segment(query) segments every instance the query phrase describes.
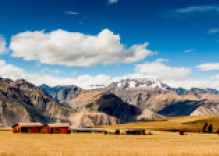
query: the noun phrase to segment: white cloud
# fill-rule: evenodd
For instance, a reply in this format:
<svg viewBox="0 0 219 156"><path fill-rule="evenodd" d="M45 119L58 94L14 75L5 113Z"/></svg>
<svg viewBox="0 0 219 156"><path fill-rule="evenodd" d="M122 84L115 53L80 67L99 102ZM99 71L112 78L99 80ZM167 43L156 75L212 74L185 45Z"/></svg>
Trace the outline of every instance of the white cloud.
<svg viewBox="0 0 219 156"><path fill-rule="evenodd" d="M88 89L92 88L96 88L96 86L104 86L109 84L114 79L109 76L101 74L96 76L84 75L79 76L75 78L60 78L51 76L45 73L48 71L50 71L52 70L48 68L44 68L40 73L28 73L24 70L13 65L9 64L7 64L4 60L0 60L0 69L1 67L0 73L0 77L5 78L9 78L13 80L21 79L25 79L30 82L36 85L40 85L44 83L52 86L59 85L77 85L83 88Z"/></svg>
<svg viewBox="0 0 219 156"><path fill-rule="evenodd" d="M13 50L11 57L19 57L25 60L36 60L46 64L57 64L69 66L83 66L87 67L98 64L128 63L136 62L145 58L150 55L156 54L151 51L146 49L148 43L132 45L129 49L123 44L120 43L120 36L114 34L109 29L105 29L96 36L82 34L77 32L69 32L62 30L58 30L48 33L43 31L27 32L23 32L16 35L12 37L10 45L10 49Z"/></svg>
<svg viewBox="0 0 219 156"><path fill-rule="evenodd" d="M25 74L25 71L24 70L9 64L5 64L7 63L3 60L0 60L0 70L1 68L0 73L0 77L4 78L19 79L23 78Z"/></svg>
<svg viewBox="0 0 219 156"><path fill-rule="evenodd" d="M155 61L155 62L150 63L151 66L145 66L147 64L143 64L143 66L148 67L146 68L152 67L153 69L157 70L157 64L162 68L158 70L156 74L150 72L151 70L148 72L139 73L139 72L127 75L125 75L121 77L112 77L107 75L101 74L95 76L87 75L81 75L75 78L64 78L54 77L49 75L44 72L36 73L29 73L22 69L10 64L6 64L5 60L0 60L0 77L6 78L10 78L14 80L23 78L30 82L31 82L36 85L40 85L44 83L52 86L59 85L77 85L85 89L88 89L102 87L108 85L112 82L115 82L125 78L154 78L155 75L157 79L158 78L159 78L165 83L166 83L172 87L182 87L187 89L194 88L212 88L219 89L219 75L217 75L208 80L202 80L192 79L185 76L189 74L189 69L185 69L188 70L186 73L183 68L177 68L169 67L164 65L160 65L161 63ZM160 76L159 73L162 69L166 71L170 74L172 71L174 76L167 77L162 72ZM166 77L163 80L162 77ZM155 68L154 69L154 64L155 64ZM176 72L177 74L173 73Z"/></svg>
<svg viewBox="0 0 219 156"><path fill-rule="evenodd" d="M69 11L65 11L64 14L71 15L78 15L78 12Z"/></svg>
<svg viewBox="0 0 219 156"><path fill-rule="evenodd" d="M212 28L208 30L208 33L211 34L219 33L219 28Z"/></svg>
<svg viewBox="0 0 219 156"><path fill-rule="evenodd" d="M200 80L189 78L182 80L164 80L163 82L167 84L172 87L177 88L179 87L187 89L196 88L206 89L207 88L211 88L219 90L219 80Z"/></svg>
<svg viewBox="0 0 219 156"><path fill-rule="evenodd" d="M206 71L219 70L219 63L207 63L205 64L201 64L195 67L202 71Z"/></svg>
<svg viewBox="0 0 219 156"><path fill-rule="evenodd" d="M108 0L109 5L110 4L117 3L119 1L117 0Z"/></svg>
<svg viewBox="0 0 219 156"><path fill-rule="evenodd" d="M197 49L190 49L183 51L186 53L190 53L195 51Z"/></svg>
<svg viewBox="0 0 219 156"><path fill-rule="evenodd" d="M7 51L6 42L4 38L0 35L0 54L5 53Z"/></svg>
<svg viewBox="0 0 219 156"><path fill-rule="evenodd" d="M159 59L155 60L155 62L159 63L166 62L169 60L162 58L157 58Z"/></svg>
<svg viewBox="0 0 219 156"><path fill-rule="evenodd" d="M209 78L212 80L218 80L219 82L219 74L216 75L212 76Z"/></svg>
<svg viewBox="0 0 219 156"><path fill-rule="evenodd" d="M167 66L161 62L159 61L153 61L155 62L151 62L143 64L138 64L135 69L138 73L143 73L150 77L158 78L163 79L175 79L173 80L180 79L185 79L190 74L192 70L190 68L180 67L171 67Z"/></svg>
<svg viewBox="0 0 219 156"><path fill-rule="evenodd" d="M183 13L183 14L187 13L202 12L208 12L212 11L217 12L219 13L219 7L217 6L195 6L191 7L183 8L177 10L178 13Z"/></svg>

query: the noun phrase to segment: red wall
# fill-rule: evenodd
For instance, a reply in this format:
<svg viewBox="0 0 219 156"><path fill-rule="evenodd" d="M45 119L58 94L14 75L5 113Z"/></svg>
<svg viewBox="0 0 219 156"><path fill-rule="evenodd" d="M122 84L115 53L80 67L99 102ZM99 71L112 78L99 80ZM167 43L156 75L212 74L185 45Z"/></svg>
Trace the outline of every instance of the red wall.
<svg viewBox="0 0 219 156"><path fill-rule="evenodd" d="M13 132L15 132L15 130L19 128L19 132L22 133L23 132L27 132L25 133L29 132L28 129L30 129L30 133L40 133L42 128L40 127L22 127L19 125L18 125L13 128Z"/></svg>
<svg viewBox="0 0 219 156"><path fill-rule="evenodd" d="M68 127L61 127L59 128L60 134L67 134L68 132ZM53 128L51 128L48 126L46 126L46 133L54 133L53 130Z"/></svg>
<svg viewBox="0 0 219 156"><path fill-rule="evenodd" d="M65 128L59 128L60 130L60 134L67 134L68 132L68 128L67 127Z"/></svg>
<svg viewBox="0 0 219 156"><path fill-rule="evenodd" d="M41 132L41 128L39 127L31 127L31 131L32 133Z"/></svg>

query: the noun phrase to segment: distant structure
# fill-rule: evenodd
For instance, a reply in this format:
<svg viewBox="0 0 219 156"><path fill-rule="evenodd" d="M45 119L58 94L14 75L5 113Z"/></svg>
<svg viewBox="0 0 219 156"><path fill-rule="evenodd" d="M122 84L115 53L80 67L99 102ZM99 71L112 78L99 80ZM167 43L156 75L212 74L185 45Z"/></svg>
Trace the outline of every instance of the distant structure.
<svg viewBox="0 0 219 156"><path fill-rule="evenodd" d="M37 122L35 123L19 123L12 126L14 134L15 133L40 133L43 127L43 125L41 123Z"/></svg>
<svg viewBox="0 0 219 156"><path fill-rule="evenodd" d="M56 134L66 134L70 133L69 124L65 123L61 123L47 124L43 125L43 124L38 122L34 123L34 122L32 123L19 123L12 126L14 134L15 133L39 133Z"/></svg>
<svg viewBox="0 0 219 156"><path fill-rule="evenodd" d="M117 134L120 133L118 134L132 135L146 135L145 129L141 128L129 128L131 129L126 129L116 130Z"/></svg>
<svg viewBox="0 0 219 156"><path fill-rule="evenodd" d="M107 131L105 129L101 128L71 128L71 131L74 133L104 133Z"/></svg>
<svg viewBox="0 0 219 156"><path fill-rule="evenodd" d="M56 123L52 124L45 124L42 129L42 133L53 134L67 134L71 132L69 128L70 127L68 123Z"/></svg>

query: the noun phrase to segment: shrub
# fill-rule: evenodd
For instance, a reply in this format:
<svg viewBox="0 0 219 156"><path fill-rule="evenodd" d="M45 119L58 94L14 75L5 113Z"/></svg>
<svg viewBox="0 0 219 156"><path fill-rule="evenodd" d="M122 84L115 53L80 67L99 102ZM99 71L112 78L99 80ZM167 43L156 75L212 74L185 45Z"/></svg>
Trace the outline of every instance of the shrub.
<svg viewBox="0 0 219 156"><path fill-rule="evenodd" d="M116 129L115 133L116 135L120 135L120 130L118 129Z"/></svg>
<svg viewBox="0 0 219 156"><path fill-rule="evenodd" d="M71 129L68 129L67 134L71 134Z"/></svg>
<svg viewBox="0 0 219 156"><path fill-rule="evenodd" d="M205 133L206 131L207 126L208 128L208 123L205 123L205 124L202 129L202 132Z"/></svg>
<svg viewBox="0 0 219 156"><path fill-rule="evenodd" d="M213 129L213 125L211 123L208 127L208 132L211 133L212 133Z"/></svg>
<svg viewBox="0 0 219 156"><path fill-rule="evenodd" d="M185 131L180 131L179 134L181 135L185 135L184 132Z"/></svg>

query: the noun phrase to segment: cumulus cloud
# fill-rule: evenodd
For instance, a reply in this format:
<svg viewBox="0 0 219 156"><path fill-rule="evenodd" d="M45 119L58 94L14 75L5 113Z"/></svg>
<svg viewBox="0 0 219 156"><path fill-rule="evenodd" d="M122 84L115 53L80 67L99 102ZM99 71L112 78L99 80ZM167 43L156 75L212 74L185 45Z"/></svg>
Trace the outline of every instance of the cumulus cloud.
<svg viewBox="0 0 219 156"><path fill-rule="evenodd" d="M219 70L219 63L207 63L205 64L201 64L195 67L202 71L206 71Z"/></svg>
<svg viewBox="0 0 219 156"><path fill-rule="evenodd" d="M204 12L208 12L213 11L219 13L219 7L217 6L191 6L193 7L189 7L178 9L177 12L180 13L184 13L182 14L188 13L201 12L199 13Z"/></svg>
<svg viewBox="0 0 219 156"><path fill-rule="evenodd" d="M0 77L5 78L9 78L13 80L21 79L25 79L30 82L36 85L46 84L51 86L62 85L77 85L85 89L90 89L99 88L110 84L111 82L120 80L117 78L113 78L107 75L101 74L95 76L87 75L81 75L77 77L70 77L66 78L58 77L51 76L52 72L58 70L56 69L44 68L38 73L29 73L23 69L15 66L11 64L7 64L4 60L0 60L0 69L1 67L0 73ZM58 73L53 73L56 74Z"/></svg>
<svg viewBox="0 0 219 156"><path fill-rule="evenodd" d="M100 88L108 85L112 82L114 82L127 78L154 78L154 75L155 76L172 87L182 87L187 89L194 88L212 88L219 89L219 75L217 75L208 80L198 80L189 78L181 79L182 78L186 77L186 74L180 74L185 72L178 72L182 68L177 68L169 67L164 65L160 66L169 73L171 70L173 73L177 71L177 74L173 77L174 76L167 77L168 74L164 76L163 74L159 75L158 73L160 70L156 74L149 72L142 71L144 72L142 73L138 72L120 77L112 77L108 75L103 74L95 75L97 76L86 75L82 75L75 77L64 78L51 76L45 70L38 73L29 73L26 71L13 65L9 64L7 64L4 60L0 60L0 77L7 78L9 78L13 80L20 79L25 79L30 82L36 85L46 84L51 86L60 85L77 85L85 89L91 89ZM152 64L162 64L159 62L154 61L156 62L149 63ZM166 77L163 80L162 77ZM162 67L165 66L164 68ZM158 68L153 68L156 69Z"/></svg>
<svg viewBox="0 0 219 156"><path fill-rule="evenodd" d="M132 63L143 59L150 55L156 54L151 51L146 49L148 43L134 45L128 48L123 44L120 43L120 36L115 34L109 30L105 29L95 36L91 35L86 35L82 33L74 32L68 32L60 29L49 33L43 31L27 32L23 32L16 35L12 37L10 45L10 49L13 51L11 57L17 57L22 58L25 60L36 60L46 64L56 64L70 66L82 66L87 67L98 64L128 63Z"/></svg>
<svg viewBox="0 0 219 156"><path fill-rule="evenodd" d="M211 80L209 79L205 80L201 80L190 78L186 78L188 79L178 80L164 80L163 82L167 84L172 87L177 88L179 87L187 89L195 88L199 88L204 89L209 88L218 89L219 91L219 79L217 80Z"/></svg>
<svg viewBox="0 0 219 156"><path fill-rule="evenodd" d="M24 74L25 76L25 72L24 70L14 66L10 64L5 64L7 63L3 60L0 60L0 70L1 68L0 73L0 77L6 78L17 79L23 78Z"/></svg>
<svg viewBox="0 0 219 156"><path fill-rule="evenodd" d="M212 76L209 78L212 80L218 80L219 82L219 74L216 75Z"/></svg>
<svg viewBox="0 0 219 156"><path fill-rule="evenodd" d="M0 35L0 54L5 53L7 51L6 42L4 38Z"/></svg>
<svg viewBox="0 0 219 156"><path fill-rule="evenodd" d="M148 75L149 77L153 77L163 79L185 79L190 74L192 70L190 68L180 67L170 67L162 63L161 61L157 60L156 61L142 64L138 64L135 69L138 73L144 73Z"/></svg>

